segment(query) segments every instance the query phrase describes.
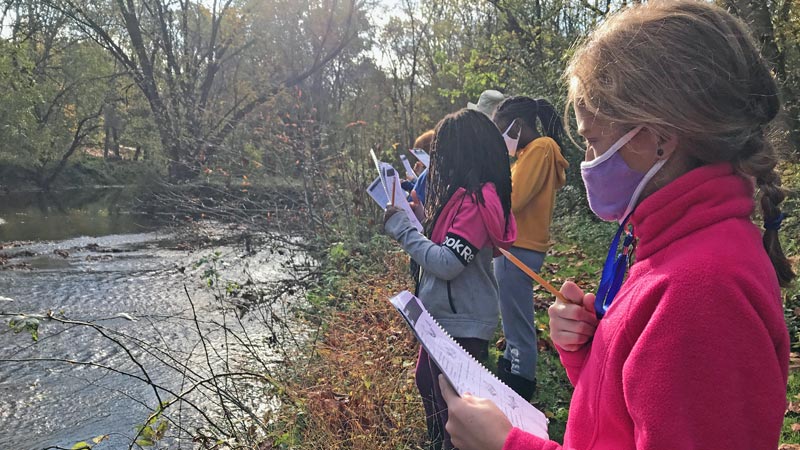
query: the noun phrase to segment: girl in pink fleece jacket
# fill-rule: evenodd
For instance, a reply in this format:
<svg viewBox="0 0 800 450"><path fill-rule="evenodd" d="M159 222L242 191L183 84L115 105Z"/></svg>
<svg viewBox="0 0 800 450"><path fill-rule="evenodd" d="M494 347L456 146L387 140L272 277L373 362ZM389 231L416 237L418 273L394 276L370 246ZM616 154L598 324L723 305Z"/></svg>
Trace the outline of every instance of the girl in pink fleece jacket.
<svg viewBox="0 0 800 450"><path fill-rule="evenodd" d="M566 283L561 290L574 304L556 303L549 309L551 334L571 382L575 385L563 448L580 450L679 449L777 449L786 404L789 340L782 312L780 289L795 277L778 241L783 197L774 153L763 131L780 110L776 82L741 21L710 3L684 0L651 2L629 8L605 21L576 52L567 70L570 104L575 111L579 132L587 142L586 161L580 165L590 207L601 218L620 222L597 294L584 294L574 283ZM450 411L446 428L459 449L504 450L557 449L563 446L516 429L490 401L466 395L459 398L445 381L439 380ZM754 187L759 189L764 232L752 223ZM635 262L623 284L628 253L635 238Z"/></svg>

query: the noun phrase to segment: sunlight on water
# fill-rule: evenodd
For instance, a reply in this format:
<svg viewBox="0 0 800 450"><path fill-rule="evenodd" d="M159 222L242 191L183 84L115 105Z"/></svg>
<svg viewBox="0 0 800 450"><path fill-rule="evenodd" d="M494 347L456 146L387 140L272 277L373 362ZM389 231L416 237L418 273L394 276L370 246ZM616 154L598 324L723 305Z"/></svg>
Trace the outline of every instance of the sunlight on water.
<svg viewBox="0 0 800 450"><path fill-rule="evenodd" d="M204 250L177 249L168 233L155 231L146 233L106 235L92 238L81 232L75 237L59 240L18 242L0 252L23 254L10 261L27 264L27 270L0 270L0 314L13 315L21 313L43 317L50 311L74 319L96 323L127 342L143 341L146 347L134 346L133 354L155 382L177 393L186 388L187 378L173 367L178 361L197 373L209 372L209 362L198 337L194 315L200 318L199 326L208 334L205 345L212 349L210 363L217 370L231 362L252 364L254 351L264 361L279 365L284 355L273 348L276 332L264 325L272 312L254 311L237 317L228 303L226 313L207 285L206 269L200 262L219 251L216 269L221 280L271 282L291 276L283 266L289 256L265 251L244 257L242 248L230 246ZM101 448L127 448L126 444L157 403L149 385L99 367L52 361L0 362L0 448L41 448L51 446L71 447L74 443L103 434L114 434ZM7 315L0 320L0 360L24 360L47 358L87 362L141 376L141 371L127 353L92 328L41 321L38 342L34 343L29 334L11 331ZM239 342L227 341L224 334L214 330L213 323L221 323L240 334L247 335L248 349ZM57 222L37 225L36 230L61 228L65 216L41 214L36 220ZM252 399L254 411L269 409L269 398L262 389ZM188 429L198 419L187 407L179 418ZM292 331L287 338L278 329L277 339L294 343L305 333ZM198 397L194 401L213 411L214 397ZM286 295L278 309L289 310L295 299ZM154 357L168 351L174 360ZM95 232L111 228L95 227Z"/></svg>

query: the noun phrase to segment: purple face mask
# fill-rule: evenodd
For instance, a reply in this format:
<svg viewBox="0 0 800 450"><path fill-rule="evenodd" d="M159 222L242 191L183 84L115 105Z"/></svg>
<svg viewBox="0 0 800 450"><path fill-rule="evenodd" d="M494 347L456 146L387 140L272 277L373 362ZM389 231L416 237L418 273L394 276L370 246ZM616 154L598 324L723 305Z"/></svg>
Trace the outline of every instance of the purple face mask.
<svg viewBox="0 0 800 450"><path fill-rule="evenodd" d="M606 221L621 221L632 211L645 185L665 163L666 159L657 161L648 172L643 173L630 168L621 156L618 151L642 130L640 125L624 135L610 147L608 151L591 161L585 161L581 163L581 173L586 189L590 208L597 216Z"/></svg>

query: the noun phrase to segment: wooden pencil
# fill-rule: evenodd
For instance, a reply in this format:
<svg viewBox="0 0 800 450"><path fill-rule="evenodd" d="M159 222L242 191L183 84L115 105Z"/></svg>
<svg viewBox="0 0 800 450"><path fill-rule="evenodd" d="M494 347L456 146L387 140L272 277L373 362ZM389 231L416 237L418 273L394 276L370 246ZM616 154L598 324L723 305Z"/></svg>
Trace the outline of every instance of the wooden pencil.
<svg viewBox="0 0 800 450"><path fill-rule="evenodd" d="M393 182L392 191L391 205L394 205L395 203L395 198L396 186L397 184L393 177L392 180Z"/></svg>
<svg viewBox="0 0 800 450"><path fill-rule="evenodd" d="M501 253L521 270L536 281L557 298L566 303L570 303L577 304L577 303L566 298L561 292L556 289L548 282L512 254L505 249L499 248Z"/></svg>

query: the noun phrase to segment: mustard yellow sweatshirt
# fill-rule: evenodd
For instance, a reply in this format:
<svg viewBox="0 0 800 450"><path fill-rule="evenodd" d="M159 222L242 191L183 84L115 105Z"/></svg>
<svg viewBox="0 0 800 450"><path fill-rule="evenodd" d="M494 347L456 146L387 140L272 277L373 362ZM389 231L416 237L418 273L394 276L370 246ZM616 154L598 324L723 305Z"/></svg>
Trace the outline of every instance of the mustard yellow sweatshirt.
<svg viewBox="0 0 800 450"><path fill-rule="evenodd" d="M540 137L531 142L517 154L517 160L511 169L512 181L512 211L517 223L518 234L514 246L546 253L550 246L550 236L549 231L554 207L556 190L564 186L566 179L565 170L569 165L562 155L559 146L551 137Z"/></svg>

